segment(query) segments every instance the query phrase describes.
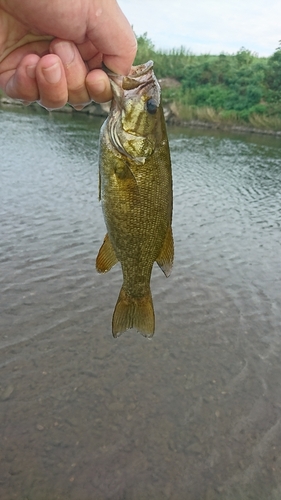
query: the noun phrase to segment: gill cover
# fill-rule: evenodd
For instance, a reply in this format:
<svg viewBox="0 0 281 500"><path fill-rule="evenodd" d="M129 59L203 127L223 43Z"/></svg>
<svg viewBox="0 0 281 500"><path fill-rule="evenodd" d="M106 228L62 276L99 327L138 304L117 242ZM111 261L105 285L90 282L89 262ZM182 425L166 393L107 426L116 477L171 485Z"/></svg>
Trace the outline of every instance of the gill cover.
<svg viewBox="0 0 281 500"><path fill-rule="evenodd" d="M140 65L132 68L130 74L125 77L108 72L112 88L113 97L110 114L108 120L108 134L112 145L118 152L139 164L143 164L146 160L154 151L161 137L161 130L159 117L160 109L160 87L153 71L153 62L149 60L146 64Z"/></svg>

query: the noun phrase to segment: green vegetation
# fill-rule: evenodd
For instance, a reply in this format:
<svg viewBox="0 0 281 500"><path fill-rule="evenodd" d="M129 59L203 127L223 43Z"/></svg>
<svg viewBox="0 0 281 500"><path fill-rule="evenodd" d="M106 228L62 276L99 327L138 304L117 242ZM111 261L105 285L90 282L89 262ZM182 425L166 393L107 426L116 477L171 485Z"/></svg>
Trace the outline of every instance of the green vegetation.
<svg viewBox="0 0 281 500"><path fill-rule="evenodd" d="M154 65L156 76L160 79L169 77L177 80L178 84L164 87L162 93L164 104L169 104L174 113L182 120L196 120L226 124L246 125L258 128L281 130L281 43L272 56L267 58L261 57L244 48L232 55L222 53L216 56L207 54L201 55L195 55L183 48L167 51L155 50L154 46L146 33L138 38L138 52L134 64L140 64L150 59L154 60Z"/></svg>

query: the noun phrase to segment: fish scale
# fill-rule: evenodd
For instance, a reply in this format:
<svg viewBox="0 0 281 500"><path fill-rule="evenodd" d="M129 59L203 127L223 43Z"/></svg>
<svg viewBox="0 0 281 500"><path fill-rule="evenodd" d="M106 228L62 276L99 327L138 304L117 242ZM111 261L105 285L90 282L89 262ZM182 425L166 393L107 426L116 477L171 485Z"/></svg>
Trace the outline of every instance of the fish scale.
<svg viewBox="0 0 281 500"><path fill-rule="evenodd" d="M172 177L169 147L164 117L160 97L160 87L153 71L153 63L150 61L143 65L132 67L130 74L126 77L109 73L113 94L113 98L110 113L101 130L99 171L100 179L100 196L107 229L107 233L96 260L97 272L106 272L119 261L122 267L123 283L115 308L112 321L112 332L115 338L128 329L135 328L144 336L151 337L155 329L155 319L150 287L151 272L154 262L158 263L167 277L171 272L174 252L172 230Z"/></svg>

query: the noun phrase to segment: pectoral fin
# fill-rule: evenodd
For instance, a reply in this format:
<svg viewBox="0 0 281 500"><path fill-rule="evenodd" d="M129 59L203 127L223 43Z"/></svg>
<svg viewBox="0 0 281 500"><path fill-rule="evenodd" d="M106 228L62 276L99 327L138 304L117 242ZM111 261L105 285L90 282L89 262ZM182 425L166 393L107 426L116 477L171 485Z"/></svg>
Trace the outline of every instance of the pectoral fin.
<svg viewBox="0 0 281 500"><path fill-rule="evenodd" d="M159 266L167 278L170 274L172 269L174 257L174 247L172 231L171 225L167 231L163 245L159 255L156 261Z"/></svg>
<svg viewBox="0 0 281 500"><path fill-rule="evenodd" d="M108 235L107 233L97 256L96 261L96 268L99 273L104 273L110 270L118 261L114 250Z"/></svg>

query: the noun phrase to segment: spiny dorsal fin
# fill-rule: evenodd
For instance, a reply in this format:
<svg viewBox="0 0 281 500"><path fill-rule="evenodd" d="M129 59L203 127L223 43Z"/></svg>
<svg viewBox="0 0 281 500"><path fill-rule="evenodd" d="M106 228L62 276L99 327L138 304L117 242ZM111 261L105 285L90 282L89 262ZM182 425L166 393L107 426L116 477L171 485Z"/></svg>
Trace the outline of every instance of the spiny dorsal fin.
<svg viewBox="0 0 281 500"><path fill-rule="evenodd" d="M170 274L172 269L174 257L174 247L172 231L171 225L167 231L163 245L159 255L156 261L159 266L167 278Z"/></svg>
<svg viewBox="0 0 281 500"><path fill-rule="evenodd" d="M107 233L97 256L96 261L96 268L99 273L104 273L110 270L118 261L114 250L108 235Z"/></svg>

